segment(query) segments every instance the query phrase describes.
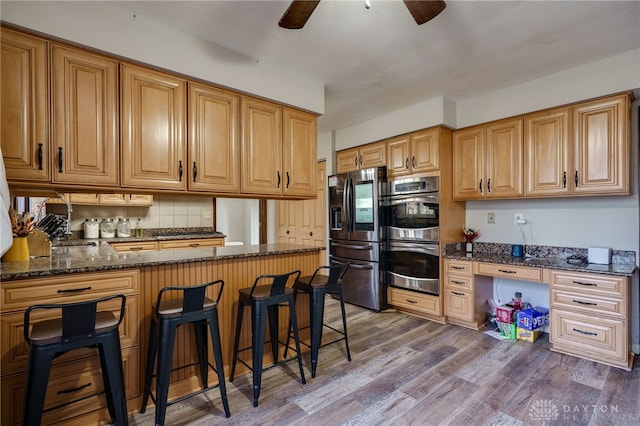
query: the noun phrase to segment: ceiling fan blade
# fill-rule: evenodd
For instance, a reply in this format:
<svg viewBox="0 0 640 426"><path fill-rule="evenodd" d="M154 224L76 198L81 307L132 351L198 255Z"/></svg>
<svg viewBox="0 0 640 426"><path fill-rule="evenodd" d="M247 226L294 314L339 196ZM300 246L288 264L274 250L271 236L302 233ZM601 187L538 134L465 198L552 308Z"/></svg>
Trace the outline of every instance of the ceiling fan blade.
<svg viewBox="0 0 640 426"><path fill-rule="evenodd" d="M446 6L445 1L437 0L434 1L430 0L417 1L413 0L403 0L406 6L418 25L420 25L434 18L444 10Z"/></svg>
<svg viewBox="0 0 640 426"><path fill-rule="evenodd" d="M320 0L293 0L279 22L280 27L288 29L301 29L306 23L318 4Z"/></svg>

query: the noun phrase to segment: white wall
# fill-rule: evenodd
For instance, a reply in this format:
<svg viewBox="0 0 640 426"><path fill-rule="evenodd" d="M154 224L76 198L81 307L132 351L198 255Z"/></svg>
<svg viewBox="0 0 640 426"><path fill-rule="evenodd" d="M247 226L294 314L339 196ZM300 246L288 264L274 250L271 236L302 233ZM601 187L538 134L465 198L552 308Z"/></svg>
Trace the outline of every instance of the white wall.
<svg viewBox="0 0 640 426"><path fill-rule="evenodd" d="M224 233L227 237L225 241L240 241L246 244L256 244L259 242L258 233L258 222L257 218L259 208L258 204L258 200L225 198L216 198L216 231Z"/></svg>

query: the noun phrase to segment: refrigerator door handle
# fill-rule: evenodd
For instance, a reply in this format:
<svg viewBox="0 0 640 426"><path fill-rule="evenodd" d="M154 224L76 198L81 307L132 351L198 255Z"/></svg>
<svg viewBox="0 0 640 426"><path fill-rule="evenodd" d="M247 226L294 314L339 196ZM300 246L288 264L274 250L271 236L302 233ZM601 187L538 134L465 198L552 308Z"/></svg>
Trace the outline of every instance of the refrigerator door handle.
<svg viewBox="0 0 640 426"><path fill-rule="evenodd" d="M372 265L365 265L353 263L351 263L350 266L350 268L357 269L374 269Z"/></svg>
<svg viewBox="0 0 640 426"><path fill-rule="evenodd" d="M344 193L345 195L344 204L346 212L347 218L346 216L347 230L348 232L352 232L353 228L352 227L352 223L351 200L351 189L352 181L350 177L345 180L345 189Z"/></svg>

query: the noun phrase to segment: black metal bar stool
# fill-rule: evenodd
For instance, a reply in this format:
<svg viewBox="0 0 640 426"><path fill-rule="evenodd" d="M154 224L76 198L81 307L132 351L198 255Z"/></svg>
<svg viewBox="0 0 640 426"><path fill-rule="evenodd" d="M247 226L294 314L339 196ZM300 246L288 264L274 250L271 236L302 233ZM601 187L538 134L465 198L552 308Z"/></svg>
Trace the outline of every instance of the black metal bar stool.
<svg viewBox="0 0 640 426"><path fill-rule="evenodd" d="M150 395L155 404L155 425L164 425L167 407L195 395L203 393L219 386L226 418L230 417L225 382L217 309L224 285L223 279L200 285L201 286L183 287L166 287L160 290L152 315L143 396L140 413L144 413ZM172 369L172 358L177 328L184 324L193 324L198 354L198 362L184 365ZM203 389L168 402L168 394L171 372L180 369L190 367L198 364ZM209 363L208 354L207 323L212 342L215 366ZM218 383L208 387L208 370L209 366L217 373ZM151 392L151 382L154 375L152 371L157 358L156 390L155 397ZM206 297L207 288L217 285L217 295L214 300ZM181 293L183 297L167 300L164 296L168 291Z"/></svg>
<svg viewBox="0 0 640 426"><path fill-rule="evenodd" d="M106 397L108 410L112 422L118 425L128 425L127 411L120 340L118 328L123 319L126 299L124 295L119 294L88 301L64 304L43 304L29 307L24 313L24 337L29 346L27 378L23 425L40 425L43 413L104 393ZM86 347L98 349L102 374L104 390L45 410L44 405L52 359L69 351ZM60 310L62 317L31 323L31 316L38 310ZM120 313L118 319L111 311L99 312L98 307L111 300L121 298Z"/></svg>
<svg viewBox="0 0 640 426"><path fill-rule="evenodd" d="M303 371L295 309L295 300L293 290L285 286L291 279L294 283L299 277L301 272L297 270L292 272L278 275L262 275L256 278L251 288L240 289L239 294L235 337L232 367L229 381L233 381L237 361L239 361L252 371L253 381L253 406L257 407L260 393L263 357L265 338L266 315L269 319L270 340L274 366L278 364L278 346L280 342L278 335L278 309L282 306L289 306L290 327L294 335L295 347L297 352L296 356L300 372L301 384L307 383ZM242 325L243 313L245 306L251 306L252 324L252 346L241 349L238 349ZM252 362L251 366L238 357L239 352L252 349Z"/></svg>
<svg viewBox="0 0 640 426"><path fill-rule="evenodd" d="M317 268L312 276L299 277L295 282L293 288L295 298L299 292L309 293L310 297L310 325L301 329L311 328L310 345L304 342L301 343L311 348L311 365L312 377L316 376L319 348L344 340L346 348L348 362L352 360L349 349L345 309L342 285L342 279L351 264L347 263L345 264L337 264L330 266L321 266ZM343 327L342 331L324 323L324 307L326 294L331 294L336 296L340 300ZM327 327L343 336L333 340L322 344L323 327ZM287 348L292 329L290 327L287 339ZM328 275L322 272L328 272Z"/></svg>

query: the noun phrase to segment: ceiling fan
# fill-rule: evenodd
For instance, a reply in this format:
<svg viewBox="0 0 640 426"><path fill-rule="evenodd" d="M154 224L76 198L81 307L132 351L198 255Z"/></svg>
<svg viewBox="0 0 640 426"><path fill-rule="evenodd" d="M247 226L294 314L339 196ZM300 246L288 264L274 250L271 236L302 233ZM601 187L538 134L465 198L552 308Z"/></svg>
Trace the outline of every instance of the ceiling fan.
<svg viewBox="0 0 640 426"><path fill-rule="evenodd" d="M280 27L288 29L300 29L304 26L321 0L293 0L279 22ZM445 1L439 0L402 0L418 25L420 25L432 19L442 12L446 6ZM369 1L365 0L365 4L369 7Z"/></svg>

